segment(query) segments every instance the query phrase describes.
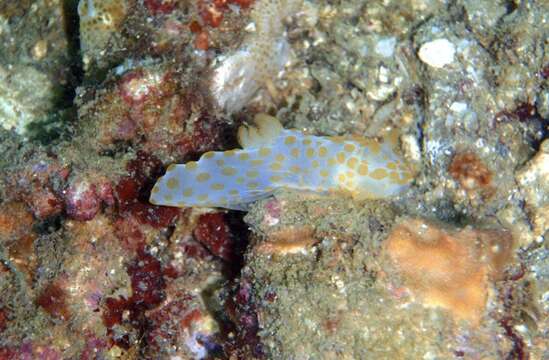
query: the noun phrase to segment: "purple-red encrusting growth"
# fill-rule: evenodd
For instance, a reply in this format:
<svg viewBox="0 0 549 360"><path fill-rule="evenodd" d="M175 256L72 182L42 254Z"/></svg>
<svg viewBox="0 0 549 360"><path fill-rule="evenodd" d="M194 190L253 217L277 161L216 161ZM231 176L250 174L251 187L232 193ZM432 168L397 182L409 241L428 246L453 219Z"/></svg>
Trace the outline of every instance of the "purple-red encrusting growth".
<svg viewBox="0 0 549 360"><path fill-rule="evenodd" d="M152 15L164 15L169 14L175 9L177 4L177 0L144 0L144 5Z"/></svg>
<svg viewBox="0 0 549 360"><path fill-rule="evenodd" d="M93 219L100 210L101 206L100 200L96 191L96 186L84 180L77 180L70 184L65 193L65 207L68 218L84 221Z"/></svg>
<svg viewBox="0 0 549 360"><path fill-rule="evenodd" d="M201 215L198 220L197 225L194 231L194 235L196 239L215 255L226 261L231 261L235 259L234 249L235 247L235 243L230 230L223 213L214 213Z"/></svg>
<svg viewBox="0 0 549 360"><path fill-rule="evenodd" d="M136 328L142 333L145 331L145 327L143 315L145 311L149 310L159 305L165 298L165 289L166 285L163 270L160 261L148 253L144 250L139 250L136 258L128 264L127 271L131 279L132 293L131 297L127 299L122 297L105 299L103 315L103 321L108 330L108 334L112 337L114 333L112 329L115 325L120 324L124 321L124 313L128 312L128 319L131 325ZM129 348L128 336L121 336L123 337L113 338L113 342L124 348Z"/></svg>

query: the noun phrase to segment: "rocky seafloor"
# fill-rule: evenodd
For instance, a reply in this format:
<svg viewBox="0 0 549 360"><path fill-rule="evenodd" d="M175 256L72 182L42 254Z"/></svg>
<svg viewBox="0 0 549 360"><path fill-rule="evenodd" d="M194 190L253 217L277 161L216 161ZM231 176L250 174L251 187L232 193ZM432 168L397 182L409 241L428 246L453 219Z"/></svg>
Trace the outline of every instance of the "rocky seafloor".
<svg viewBox="0 0 549 360"><path fill-rule="evenodd" d="M549 359L549 128L549 5L546 1L324 0L0 0L0 359ZM404 159L415 168L415 179L405 191L388 199L356 201L344 195L317 196L279 189L274 195L249 205L248 212L211 208L177 208L149 204L150 189L170 164L197 160L203 153L237 148L236 130L262 112L278 117L284 126L314 135L380 137L396 130Z"/></svg>

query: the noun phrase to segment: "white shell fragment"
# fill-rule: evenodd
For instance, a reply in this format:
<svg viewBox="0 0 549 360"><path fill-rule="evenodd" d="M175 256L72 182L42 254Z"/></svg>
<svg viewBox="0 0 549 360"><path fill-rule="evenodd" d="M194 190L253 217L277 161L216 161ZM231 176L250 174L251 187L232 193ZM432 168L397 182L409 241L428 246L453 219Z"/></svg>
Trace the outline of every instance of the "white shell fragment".
<svg viewBox="0 0 549 360"><path fill-rule="evenodd" d="M446 39L438 39L426 43L421 46L418 53L419 58L425 63L432 67L437 68L441 68L446 65L451 64L454 60L454 56L456 51L455 47L453 43Z"/></svg>

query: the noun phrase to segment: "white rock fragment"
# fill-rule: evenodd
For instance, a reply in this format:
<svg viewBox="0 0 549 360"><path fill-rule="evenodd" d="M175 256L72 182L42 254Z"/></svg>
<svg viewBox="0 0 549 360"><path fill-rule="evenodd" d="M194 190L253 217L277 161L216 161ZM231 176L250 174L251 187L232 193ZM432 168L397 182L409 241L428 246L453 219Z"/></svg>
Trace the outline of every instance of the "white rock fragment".
<svg viewBox="0 0 549 360"><path fill-rule="evenodd" d="M432 67L437 68L441 68L453 62L456 50L454 44L446 39L438 39L426 43L421 46L418 53L419 58L425 63Z"/></svg>
<svg viewBox="0 0 549 360"><path fill-rule="evenodd" d="M467 109L467 104L463 102L453 102L450 106L450 110L451 110L456 113L462 113L466 111Z"/></svg>
<svg viewBox="0 0 549 360"><path fill-rule="evenodd" d="M396 44L396 38L394 37L389 37L378 41L375 47L375 52L381 56L386 57L388 58L393 56Z"/></svg>

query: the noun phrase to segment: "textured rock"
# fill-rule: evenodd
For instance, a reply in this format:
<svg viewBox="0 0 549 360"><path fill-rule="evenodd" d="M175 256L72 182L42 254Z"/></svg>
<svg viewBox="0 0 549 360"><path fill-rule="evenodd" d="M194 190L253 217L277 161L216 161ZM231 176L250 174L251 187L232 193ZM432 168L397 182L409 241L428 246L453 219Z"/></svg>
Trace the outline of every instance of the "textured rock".
<svg viewBox="0 0 549 360"><path fill-rule="evenodd" d="M511 255L508 232L473 230L442 230L438 227L430 228L426 237L416 243L417 238L397 226L386 239L394 219L386 204L380 203L357 207L338 201L305 200L298 203L287 202L282 205L278 223L274 224L266 219L272 217L271 205L265 201L265 212L257 211L247 217L253 229L266 235L255 242L247 257L247 264L242 275L249 280L247 302L255 306L261 331L259 335L267 358L285 358L294 356L305 359L322 358L367 358L392 359L396 357L410 358L446 358L462 352L475 356L495 357L509 345L505 340L498 344L487 340L495 331L489 311L485 311L486 301L498 302L497 296L493 296L494 286L487 278L500 279ZM310 235L292 227L300 224L311 224L318 230L313 236L318 243L302 245L307 251L292 252L275 246L278 234L300 234L303 244ZM423 307L420 294L414 294L417 301L412 301L411 291L420 289L422 284L440 288L440 298L453 299L444 307ZM395 268L378 255L386 254L388 248L399 266L412 272L408 289L399 285ZM481 312L485 321L479 326L475 321ZM466 296L469 307L464 304L460 295ZM268 245L273 251L262 251Z"/></svg>
<svg viewBox="0 0 549 360"><path fill-rule="evenodd" d="M128 3L124 0L80 0L78 6L78 12L80 19L80 30L81 48L84 66L88 68L94 63L101 61L107 50L109 43L112 45L116 43L116 39L120 37L121 25L128 11Z"/></svg>
<svg viewBox="0 0 549 360"><path fill-rule="evenodd" d="M29 66L17 66L10 69L0 66L0 125L7 130L13 130L22 135L26 133L28 125L34 122L44 119L53 108L53 84L50 80L47 75Z"/></svg>
<svg viewBox="0 0 549 360"><path fill-rule="evenodd" d="M443 17L435 17L418 28L414 35L414 43L417 48L434 37L448 39L456 48L455 60L442 68L425 67L418 75L422 78L429 101L425 105L422 123L422 144L423 166L425 178L419 177L418 184L428 190L422 200L423 206L437 213L451 210L443 205L450 201L455 212L480 219L487 214L496 212L512 204L520 214L520 198L515 196L514 169L519 166L534 153L532 141L527 140L531 133L537 141L541 135L539 121L533 118L528 121L521 121L519 116L514 116L509 120L501 121L497 114L515 113L519 95L504 102L497 101L497 95L505 86L495 86L491 80L493 72L500 69L490 58L490 53L480 44L472 33L460 22L449 22ZM529 86L524 83L517 84L518 88L539 88L539 79ZM515 14L518 19L526 19L531 15L526 11ZM541 54L534 52L535 62L541 61ZM530 119L530 115L523 117Z"/></svg>
<svg viewBox="0 0 549 360"><path fill-rule="evenodd" d="M41 0L32 2L24 1L0 5L0 127L14 130L25 137L41 136L47 140L47 135L37 133L34 128L42 125L44 133L49 129L56 129L63 126L59 111L70 107L72 88L76 82L77 64L72 62L71 55L72 37L72 25L70 21L70 5L60 0ZM30 129L28 125L37 125Z"/></svg>
<svg viewBox="0 0 549 360"><path fill-rule="evenodd" d="M521 169L517 172L516 177L521 189L525 196L528 211L533 228L534 235L537 240L542 241L542 237L546 235L549 228L549 140L545 140L541 145L538 153Z"/></svg>
<svg viewBox="0 0 549 360"><path fill-rule="evenodd" d="M40 145L0 128L0 358L89 359L93 358L394 359L502 359L547 358L548 253L542 243L547 226L547 142L539 144L547 134L549 59L545 46L548 6L540 1L438 0L301 1L297 0L25 0L0 2L0 121L27 122L47 140ZM235 148L236 127L265 112L308 134L382 137L397 131L401 150L418 172L409 189L385 201L357 201L332 193L314 197L281 189L271 197L252 204L243 224L242 213L201 208L176 209L148 204L151 188L169 164L196 160L205 152ZM56 123L64 109L74 109L61 136L54 143L39 118ZM435 43L448 50L441 62L430 61L443 53L425 51ZM76 50L79 2L82 53ZM510 247L509 234L520 248L515 254Z"/></svg>

